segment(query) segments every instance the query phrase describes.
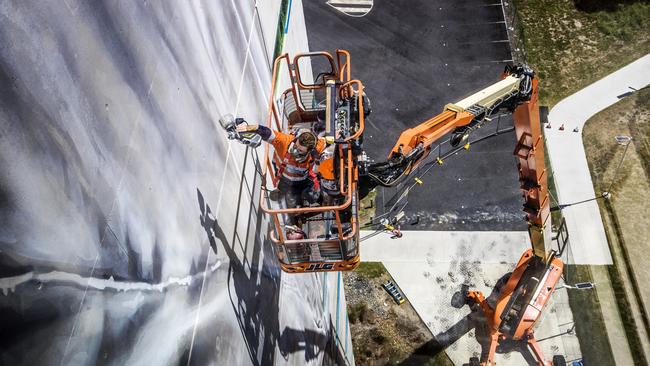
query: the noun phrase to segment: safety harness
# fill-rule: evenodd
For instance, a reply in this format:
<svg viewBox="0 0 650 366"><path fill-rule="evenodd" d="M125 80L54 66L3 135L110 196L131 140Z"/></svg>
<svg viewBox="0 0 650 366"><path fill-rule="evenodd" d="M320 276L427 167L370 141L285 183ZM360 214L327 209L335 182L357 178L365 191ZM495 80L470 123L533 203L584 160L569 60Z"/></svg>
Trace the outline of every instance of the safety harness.
<svg viewBox="0 0 650 366"><path fill-rule="evenodd" d="M309 155L307 159L309 163L307 168L308 178L312 182L314 190L320 190L320 183L318 178L315 172L313 171L311 163L317 161L318 153L315 148L312 148ZM297 138L293 138L295 139L290 143L286 153L282 162L273 180L274 185L277 186L288 164L291 155L290 151L290 147L294 144ZM311 161L308 160L311 159Z"/></svg>

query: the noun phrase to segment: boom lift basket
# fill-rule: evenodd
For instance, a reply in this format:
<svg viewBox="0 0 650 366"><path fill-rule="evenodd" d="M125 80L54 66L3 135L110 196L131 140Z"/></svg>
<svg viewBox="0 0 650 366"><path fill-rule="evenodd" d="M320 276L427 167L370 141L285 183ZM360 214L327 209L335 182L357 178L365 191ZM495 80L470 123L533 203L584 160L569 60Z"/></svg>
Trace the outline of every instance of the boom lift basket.
<svg viewBox="0 0 650 366"><path fill-rule="evenodd" d="M282 161L270 144L265 144L264 161L262 165L262 185L260 205L263 211L271 217L272 225L271 239L274 244L281 267L285 272L312 272L353 270L359 263L358 180L357 156L364 127L364 108L354 107L363 105L363 85L359 80L350 80L350 57L348 51L336 50L336 61L328 52L318 52L299 54L291 61L287 53L279 57L274 62L272 89L266 126L272 129L286 132L299 128L319 128L326 139L334 146L333 171L338 184L339 194L333 199L318 206L290 208L285 207L283 200L272 201L270 195L277 187L279 181L278 170ZM305 238L296 240L288 239L286 233L290 215L301 218ZM288 87L282 91L280 85Z"/></svg>

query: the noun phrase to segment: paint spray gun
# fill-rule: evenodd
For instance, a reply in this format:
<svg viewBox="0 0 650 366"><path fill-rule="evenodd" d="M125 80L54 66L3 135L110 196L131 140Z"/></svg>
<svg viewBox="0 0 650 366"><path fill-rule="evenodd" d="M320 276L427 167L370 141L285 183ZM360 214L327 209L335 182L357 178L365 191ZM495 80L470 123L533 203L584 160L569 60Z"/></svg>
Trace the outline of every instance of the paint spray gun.
<svg viewBox="0 0 650 366"><path fill-rule="evenodd" d="M245 145L255 148L261 144L262 138L259 134L252 132L237 132L237 126L241 124L247 122L242 118L234 118L234 116L230 114L226 114L219 118L219 122L221 126L227 133L228 139L232 140L236 140Z"/></svg>

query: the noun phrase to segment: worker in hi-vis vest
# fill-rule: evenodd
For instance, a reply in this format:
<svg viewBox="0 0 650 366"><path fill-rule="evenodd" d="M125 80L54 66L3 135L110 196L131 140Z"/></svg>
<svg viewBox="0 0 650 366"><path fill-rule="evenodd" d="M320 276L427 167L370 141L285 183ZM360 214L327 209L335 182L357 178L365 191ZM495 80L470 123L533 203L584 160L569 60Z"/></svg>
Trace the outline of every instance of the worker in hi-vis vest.
<svg viewBox="0 0 650 366"><path fill-rule="evenodd" d="M236 130L240 133L252 132L260 135L261 139L273 145L279 160L279 166L277 170L275 183L280 194L284 197L287 208L301 207L305 204L317 204L320 194L320 182L313 168L326 146L325 138L319 138L309 129L300 129L293 133L286 133L272 130L267 127L256 124L238 123ZM300 226L299 218L294 215L289 215L289 220L292 225Z"/></svg>

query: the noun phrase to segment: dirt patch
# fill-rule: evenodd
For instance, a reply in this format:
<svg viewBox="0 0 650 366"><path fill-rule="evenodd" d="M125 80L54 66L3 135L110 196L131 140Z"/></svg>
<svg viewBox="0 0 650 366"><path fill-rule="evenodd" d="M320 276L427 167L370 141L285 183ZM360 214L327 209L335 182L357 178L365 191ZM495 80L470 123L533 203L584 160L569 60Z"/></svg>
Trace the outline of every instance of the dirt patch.
<svg viewBox="0 0 650 366"><path fill-rule="evenodd" d="M360 226L362 227L369 226L375 215L376 210L376 206L375 199L377 194L377 190L373 189L369 194L360 201L359 210L359 218Z"/></svg>
<svg viewBox="0 0 650 366"><path fill-rule="evenodd" d="M358 270L344 274L344 283L348 307L348 314L354 350L356 365L426 365L453 365L442 349L430 346L434 343L432 335L408 301L399 306L381 286L385 282L392 279L381 263L366 262L361 264Z"/></svg>

